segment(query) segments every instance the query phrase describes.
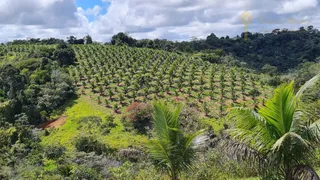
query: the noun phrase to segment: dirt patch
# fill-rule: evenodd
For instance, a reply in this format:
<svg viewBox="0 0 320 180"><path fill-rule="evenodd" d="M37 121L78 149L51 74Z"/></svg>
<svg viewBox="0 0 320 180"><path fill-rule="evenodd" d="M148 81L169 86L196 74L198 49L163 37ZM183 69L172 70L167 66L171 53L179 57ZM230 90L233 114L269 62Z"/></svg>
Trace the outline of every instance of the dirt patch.
<svg viewBox="0 0 320 180"><path fill-rule="evenodd" d="M61 117L55 120L46 122L38 126L38 128L44 129L51 128L58 128L60 127L66 122L67 116L61 116Z"/></svg>

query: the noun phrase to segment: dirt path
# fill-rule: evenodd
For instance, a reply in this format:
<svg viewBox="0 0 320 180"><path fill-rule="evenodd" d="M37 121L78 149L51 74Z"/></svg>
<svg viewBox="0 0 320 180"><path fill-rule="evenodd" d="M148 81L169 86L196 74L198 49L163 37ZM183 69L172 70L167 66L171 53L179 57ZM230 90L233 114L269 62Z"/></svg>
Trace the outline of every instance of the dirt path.
<svg viewBox="0 0 320 180"><path fill-rule="evenodd" d="M65 122L67 118L65 115L63 116L62 116L59 118L55 120L46 122L40 125L39 124L39 128L43 129L52 128L58 128L62 126Z"/></svg>

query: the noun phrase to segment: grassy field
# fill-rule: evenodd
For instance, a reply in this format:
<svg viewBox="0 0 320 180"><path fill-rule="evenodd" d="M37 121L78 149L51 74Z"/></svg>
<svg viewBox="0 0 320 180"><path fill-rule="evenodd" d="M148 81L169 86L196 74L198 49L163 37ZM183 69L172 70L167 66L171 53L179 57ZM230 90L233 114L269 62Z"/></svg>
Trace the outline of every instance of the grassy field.
<svg viewBox="0 0 320 180"><path fill-rule="evenodd" d="M76 100L74 101L72 106L67 108L63 114L67 116L66 123L57 129L49 129L50 135L46 136L43 136L42 143L44 145L49 145L53 143L57 143L67 147L67 150L74 151L74 139L84 135L91 135L95 136L106 144L113 148L125 148L129 146L138 147L142 147L144 142L148 139L144 136L143 136L124 131L122 123L120 121L120 116L115 114L110 110L99 105L93 100L86 96L81 96ZM109 116L115 116L115 121L116 127L111 129L110 133L106 134L104 133L104 129L98 127L94 124L91 126L87 124L83 124L79 123L79 119L87 116L95 116L99 117L104 121L101 123L106 123Z"/></svg>

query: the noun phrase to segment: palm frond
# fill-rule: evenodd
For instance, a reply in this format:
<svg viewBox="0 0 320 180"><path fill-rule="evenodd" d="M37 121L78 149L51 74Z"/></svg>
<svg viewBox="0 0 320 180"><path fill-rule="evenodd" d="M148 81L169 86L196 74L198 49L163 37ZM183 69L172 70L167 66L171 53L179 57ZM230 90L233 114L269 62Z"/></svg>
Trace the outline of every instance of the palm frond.
<svg viewBox="0 0 320 180"><path fill-rule="evenodd" d="M300 164L292 168L287 178L287 179L294 180L318 180L320 179L315 170L311 167L307 165L304 165Z"/></svg>
<svg viewBox="0 0 320 180"><path fill-rule="evenodd" d="M218 147L220 151L221 151L230 158L239 161L248 161L253 163L257 163L260 167L264 167L268 162L266 157L258 151L250 147L246 144L236 141L228 139L224 139L220 144Z"/></svg>
<svg viewBox="0 0 320 180"><path fill-rule="evenodd" d="M296 149L297 147L302 150L303 149L307 149L310 147L310 143L306 140L304 139L299 135L293 132L289 132L285 134L275 142L271 150L275 153L276 152L281 150L285 150L289 146L292 144L295 144Z"/></svg>
<svg viewBox="0 0 320 180"><path fill-rule="evenodd" d="M179 118L182 108L181 104L173 109L170 109L164 102L157 103L157 101L154 105L154 111L153 116L156 135L155 139L150 142L148 147L150 155L154 161L155 165L159 171L164 171L168 173L172 178L176 178L178 174L182 171L190 168L193 160L195 156L195 152L192 146L195 140L203 131L187 136L182 133L180 126Z"/></svg>
<svg viewBox="0 0 320 180"><path fill-rule="evenodd" d="M264 149L268 149L268 147L271 147L274 141L268 130L267 124L266 124L264 119L256 112L252 110L248 109L240 108L235 108L237 109L233 109L230 113L230 117L234 119L235 119L236 127L238 128L236 128L228 130L226 131L230 133L230 135L242 143L249 144L250 144L259 151ZM270 144L267 147L266 144Z"/></svg>
<svg viewBox="0 0 320 180"><path fill-rule="evenodd" d="M202 146L208 138L207 136L201 136L204 132L206 130L201 130L197 132L188 136L187 137L187 141L185 145L187 147L191 147L191 146L195 147Z"/></svg>
<svg viewBox="0 0 320 180"><path fill-rule="evenodd" d="M265 107L262 107L258 112L266 121L267 125L268 124L273 136L280 138L284 133L289 132L291 127L294 115L294 113L296 109L296 102L294 96L293 82L289 83L291 84L285 84L279 87L274 91L274 95L271 99L267 101Z"/></svg>
<svg viewBox="0 0 320 180"><path fill-rule="evenodd" d="M166 110L163 104L161 103L154 103L153 108L154 106L153 120L154 118L154 126L156 133L159 138L168 139L169 133L169 128L167 122L168 112L164 111Z"/></svg>
<svg viewBox="0 0 320 180"><path fill-rule="evenodd" d="M266 156L269 162L268 165L272 166L276 165L279 172L284 175L288 175L291 167L295 165L307 162L314 154L315 147L319 145L320 141L320 121L317 121L312 124L306 123L302 120L305 114L303 111L299 111L298 108L300 98L305 90L316 82L320 78L320 74L306 83L295 95L292 81L290 84L284 84L275 89L273 97L266 102L264 107L261 107L257 112L243 109L236 109L230 113L231 118L235 119L236 128L229 130L231 136L241 142L234 142L230 141L226 144L222 146L224 150L236 156L248 158L256 162L258 161L261 154Z"/></svg>
<svg viewBox="0 0 320 180"><path fill-rule="evenodd" d="M304 135L304 138L309 139L307 140L313 141L317 143L320 143L320 120L317 121L313 123L309 126L305 126L304 128L305 130L302 134L303 137Z"/></svg>
<svg viewBox="0 0 320 180"><path fill-rule="evenodd" d="M320 76L320 74L319 74L315 76L304 84L296 94L296 99L300 99L303 94L305 90L313 86L314 86L315 83L319 80Z"/></svg>

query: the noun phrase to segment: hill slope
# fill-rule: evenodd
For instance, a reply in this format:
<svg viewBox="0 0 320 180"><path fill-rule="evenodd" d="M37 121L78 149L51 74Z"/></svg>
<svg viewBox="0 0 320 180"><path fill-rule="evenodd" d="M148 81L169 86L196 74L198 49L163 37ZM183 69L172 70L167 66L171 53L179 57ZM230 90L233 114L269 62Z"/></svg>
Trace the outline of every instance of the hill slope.
<svg viewBox="0 0 320 180"><path fill-rule="evenodd" d="M261 76L246 71L237 67L230 68L223 65L212 64L208 62L203 61L199 58L194 58L183 55L157 50L111 46L95 45L73 45L79 63L69 72L74 78L77 85L83 93L94 97L98 102L103 104L118 111L121 107L125 107L134 101L143 102L149 101L155 99L165 99L169 101L183 101L192 103L208 116L219 117L223 116L230 107L235 106L248 106L253 107L270 93L270 88L261 83Z"/></svg>

